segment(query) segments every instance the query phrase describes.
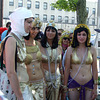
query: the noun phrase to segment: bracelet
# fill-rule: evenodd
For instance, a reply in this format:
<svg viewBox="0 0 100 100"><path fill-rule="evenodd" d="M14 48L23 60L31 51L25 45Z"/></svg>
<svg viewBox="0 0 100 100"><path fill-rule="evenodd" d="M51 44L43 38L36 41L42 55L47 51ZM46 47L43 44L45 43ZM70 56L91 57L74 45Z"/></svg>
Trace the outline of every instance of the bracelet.
<svg viewBox="0 0 100 100"><path fill-rule="evenodd" d="M64 90L64 94L65 93L69 90L66 90L68 89Z"/></svg>
<svg viewBox="0 0 100 100"><path fill-rule="evenodd" d="M66 85L62 85L63 89L66 90L67 88L67 86Z"/></svg>
<svg viewBox="0 0 100 100"><path fill-rule="evenodd" d="M94 80L94 84L97 85L98 85L98 80Z"/></svg>

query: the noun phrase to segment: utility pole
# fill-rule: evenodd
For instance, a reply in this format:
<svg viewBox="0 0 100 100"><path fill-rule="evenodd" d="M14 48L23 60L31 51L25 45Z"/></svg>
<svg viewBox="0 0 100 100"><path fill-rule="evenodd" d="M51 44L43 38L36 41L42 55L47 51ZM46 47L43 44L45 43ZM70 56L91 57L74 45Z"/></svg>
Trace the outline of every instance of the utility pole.
<svg viewBox="0 0 100 100"><path fill-rule="evenodd" d="M0 27L4 26L3 25L3 0L0 0Z"/></svg>

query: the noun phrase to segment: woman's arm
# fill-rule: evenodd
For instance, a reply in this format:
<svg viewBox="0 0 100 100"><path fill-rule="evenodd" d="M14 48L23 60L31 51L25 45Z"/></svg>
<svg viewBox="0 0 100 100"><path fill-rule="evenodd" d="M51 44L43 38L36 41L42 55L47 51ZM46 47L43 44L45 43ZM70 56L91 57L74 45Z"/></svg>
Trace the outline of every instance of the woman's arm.
<svg viewBox="0 0 100 100"><path fill-rule="evenodd" d="M92 48L93 60L92 66L92 70L94 82L94 86L92 98L94 98L92 99L96 98L97 94L97 89L98 81L98 77L97 64L97 55L96 50L93 46Z"/></svg>
<svg viewBox="0 0 100 100"><path fill-rule="evenodd" d="M64 86L67 86L68 82L68 78L70 73L70 60L71 56L70 58L71 54L71 47L68 47L66 54L65 61L65 65L64 78Z"/></svg>
<svg viewBox="0 0 100 100"><path fill-rule="evenodd" d="M22 94L20 89L19 82L17 77L17 73L15 71L15 58L16 44L16 40L12 37L8 38L8 40L6 41L4 53L5 58L4 56L5 60L5 63L8 77L9 80L12 88L14 92L18 99L19 100L23 100Z"/></svg>

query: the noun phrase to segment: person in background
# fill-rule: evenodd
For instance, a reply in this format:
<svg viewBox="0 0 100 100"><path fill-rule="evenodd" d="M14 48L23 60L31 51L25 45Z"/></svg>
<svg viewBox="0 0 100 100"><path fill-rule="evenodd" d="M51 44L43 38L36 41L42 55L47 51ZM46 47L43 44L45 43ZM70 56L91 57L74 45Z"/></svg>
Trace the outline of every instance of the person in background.
<svg viewBox="0 0 100 100"><path fill-rule="evenodd" d="M63 76L64 76L64 72L63 59L64 54L67 49L70 45L69 33L67 31L63 33L59 41L60 44L62 48L62 66ZM63 100L63 95L64 97L63 92L63 88L62 87L64 83L64 77L61 77L62 78L61 81L61 85L59 93L61 96L61 100Z"/></svg>
<svg viewBox="0 0 100 100"><path fill-rule="evenodd" d="M17 8L9 17L11 22L11 29L12 27L11 33L2 41L2 46L3 48L3 43L5 40L7 38L7 40L5 45L5 49L3 53L4 58L3 60L5 61L3 61L6 67L7 75L10 82L10 84L16 96L16 99L19 100L23 100L23 94L22 94L24 90L25 89L20 87L22 86L29 81L29 79L26 67L25 67L26 51L25 42L23 36L27 36L29 33L31 26L32 28L33 15L31 11L32 10L27 10L26 8L22 7L21 8ZM15 57L16 47L17 49L17 58L15 58ZM17 62L17 67L15 63L15 62ZM8 39L7 37L10 36ZM14 60L17 59L16 61ZM16 72L15 70L16 68Z"/></svg>
<svg viewBox="0 0 100 100"><path fill-rule="evenodd" d="M59 41L61 36L64 31L63 29L59 29L57 30L58 34L58 41Z"/></svg>
<svg viewBox="0 0 100 100"><path fill-rule="evenodd" d="M2 33L6 30L6 31L9 30L5 27L0 27L0 44L1 42L1 37Z"/></svg>
<svg viewBox="0 0 100 100"><path fill-rule="evenodd" d="M39 32L35 38L35 40L36 40L40 42L43 36L43 32L41 31L39 31Z"/></svg>
<svg viewBox="0 0 100 100"><path fill-rule="evenodd" d="M11 22L7 22L6 24L6 28L9 28L11 26Z"/></svg>
<svg viewBox="0 0 100 100"><path fill-rule="evenodd" d="M73 30L75 29L71 29L70 28L69 33L70 45L71 45L73 34Z"/></svg>
<svg viewBox="0 0 100 100"><path fill-rule="evenodd" d="M62 58L66 50L70 45L69 33L67 31L63 33L59 41L60 44L62 48Z"/></svg>
<svg viewBox="0 0 100 100"><path fill-rule="evenodd" d="M58 46L58 36L56 27L54 22L52 21L53 20L49 21L45 29L45 31L43 37L41 41L40 49L42 54L42 64L43 72L45 77L46 85L47 83L46 90L46 100L58 100L59 89L60 85L60 72L59 70L61 66L61 54L62 50L60 46Z"/></svg>
<svg viewBox="0 0 100 100"><path fill-rule="evenodd" d="M70 47L68 47L66 54L65 60L65 64L64 79L64 86L63 86L65 94L64 99L66 95L66 93L68 90L68 94L69 100L95 100L95 99L97 96L97 91L98 79L97 62L97 57L96 50L92 45L91 47L90 38L90 31L87 25L83 24L80 24L76 26L73 34L72 43Z"/></svg>
<svg viewBox="0 0 100 100"><path fill-rule="evenodd" d="M5 30L1 35L1 42L11 31L11 26L9 26L8 30Z"/></svg>
<svg viewBox="0 0 100 100"><path fill-rule="evenodd" d="M32 25L32 29L31 27L30 32L28 36L24 37L25 39L26 49L27 55L26 64L25 62L27 69L27 71L29 76L29 80L28 84L31 91L35 91L33 92L32 93L34 100L43 100L47 99L45 97L45 85L43 73L41 67L41 53L38 45L38 41L35 41L35 38L40 30L40 29L42 25L41 20L40 22L39 18L37 18L33 20ZM25 85L24 86L25 88Z"/></svg>
<svg viewBox="0 0 100 100"><path fill-rule="evenodd" d="M11 22L7 22L6 25L6 27L2 28L4 27L0 27L0 44L2 41L3 37L7 35L7 32L8 34L11 28L8 28L11 26ZM8 30L9 30L9 31L8 32Z"/></svg>

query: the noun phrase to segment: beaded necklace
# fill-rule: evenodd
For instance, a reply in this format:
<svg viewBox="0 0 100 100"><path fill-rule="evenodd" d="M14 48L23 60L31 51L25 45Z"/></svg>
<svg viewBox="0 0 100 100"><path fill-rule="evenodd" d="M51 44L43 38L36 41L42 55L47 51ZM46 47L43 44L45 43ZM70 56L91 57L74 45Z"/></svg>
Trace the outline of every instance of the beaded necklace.
<svg viewBox="0 0 100 100"><path fill-rule="evenodd" d="M49 71L49 75L51 82L51 83L53 87L53 88L57 88L57 76L56 72L57 66L57 49L53 49L53 54L55 55L51 55L55 57L55 77L52 77L51 72L50 64L52 60L52 58L51 60L48 52L47 49L51 50L51 48L49 44L47 44L48 46L49 47L45 49L47 57L48 57L48 63ZM52 80L56 79L54 80L56 80L56 84L54 85L52 81Z"/></svg>

